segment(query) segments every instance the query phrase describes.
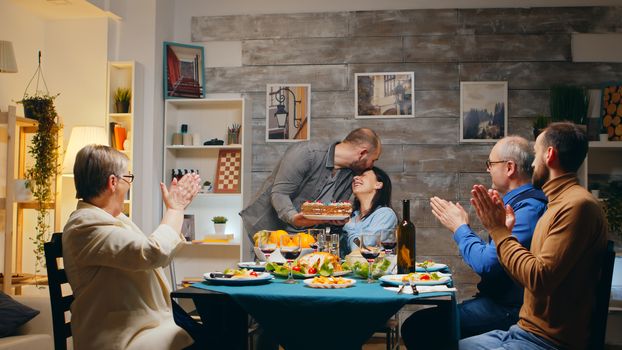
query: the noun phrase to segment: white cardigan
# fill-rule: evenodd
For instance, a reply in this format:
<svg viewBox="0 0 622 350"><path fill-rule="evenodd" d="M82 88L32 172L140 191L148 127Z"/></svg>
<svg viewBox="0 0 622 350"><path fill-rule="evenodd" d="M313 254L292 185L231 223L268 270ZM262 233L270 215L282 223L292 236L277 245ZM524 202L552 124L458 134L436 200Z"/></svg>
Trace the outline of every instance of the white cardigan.
<svg viewBox="0 0 622 350"><path fill-rule="evenodd" d="M74 348L78 350L87 349L181 349L193 343L186 332L175 324L171 309L170 293L166 279L163 274L162 267L168 265L173 254L183 241L183 236L167 225L161 225L148 237L128 218L122 214L116 217L93 205L80 201L66 224L62 237L64 265L75 299L71 306L71 320Z"/></svg>

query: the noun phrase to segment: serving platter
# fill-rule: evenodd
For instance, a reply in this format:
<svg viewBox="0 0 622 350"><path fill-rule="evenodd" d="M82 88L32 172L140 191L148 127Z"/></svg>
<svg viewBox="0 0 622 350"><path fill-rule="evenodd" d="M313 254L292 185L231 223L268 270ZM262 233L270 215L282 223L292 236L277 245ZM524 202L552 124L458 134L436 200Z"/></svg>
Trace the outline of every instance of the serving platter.
<svg viewBox="0 0 622 350"><path fill-rule="evenodd" d="M413 281L415 285L438 285L447 284L451 279L451 274L446 274L436 273L441 277L437 280L422 280L416 279ZM400 286L406 283L403 279L408 274L398 274L394 275L385 275L380 277L379 280L384 283L396 286ZM420 273L416 274L420 276L426 274Z"/></svg>
<svg viewBox="0 0 622 350"><path fill-rule="evenodd" d="M311 288L326 289L332 289L347 288L352 286L357 283L354 279L344 278L342 279L346 282L344 283L332 284L318 283L314 283L314 278L310 278L303 281L305 285Z"/></svg>
<svg viewBox="0 0 622 350"><path fill-rule="evenodd" d="M343 220L349 218L349 216L347 215L317 215L303 214L303 218L304 217L311 220L324 220L328 221L333 220Z"/></svg>
<svg viewBox="0 0 622 350"><path fill-rule="evenodd" d="M268 283L274 277L269 273L263 272L258 274L257 276L247 277L212 277L212 274L222 275L222 272L206 272L203 276L206 281L211 284L226 285L254 285Z"/></svg>

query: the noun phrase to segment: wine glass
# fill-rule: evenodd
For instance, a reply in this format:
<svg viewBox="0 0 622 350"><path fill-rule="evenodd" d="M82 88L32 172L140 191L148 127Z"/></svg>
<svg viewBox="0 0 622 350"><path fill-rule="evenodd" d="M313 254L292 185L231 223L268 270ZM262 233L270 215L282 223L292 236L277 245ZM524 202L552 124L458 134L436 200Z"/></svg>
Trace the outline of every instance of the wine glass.
<svg viewBox="0 0 622 350"><path fill-rule="evenodd" d="M308 234L312 236L314 240L314 242L309 246L314 249L315 252L318 252L320 248L319 244L321 239L321 236L324 235L325 231L324 229L308 229Z"/></svg>
<svg viewBox="0 0 622 350"><path fill-rule="evenodd" d="M270 239L269 235L264 235L266 236L260 236L258 244L259 249L261 250L264 255L266 259L266 261L268 261L271 254L272 253L276 250L277 244L271 242Z"/></svg>
<svg viewBox="0 0 622 350"><path fill-rule="evenodd" d="M387 255L391 254L395 254L394 250L397 244L397 238L396 231L394 230L381 230L380 233L381 239L381 243L383 247L385 252Z"/></svg>
<svg viewBox="0 0 622 350"><path fill-rule="evenodd" d="M299 233L294 235L289 234L287 235L283 235L280 237L281 241L281 246L280 251L283 256L287 261L289 265L289 269L288 278L284 283L289 284L294 284L299 283L293 279L292 272L292 262L300 255L301 251L301 241Z"/></svg>
<svg viewBox="0 0 622 350"><path fill-rule="evenodd" d="M372 264L379 255L382 249L381 244L380 233L366 233L361 235L361 243L360 250L361 254L368 262L368 276L367 283L376 283L372 277Z"/></svg>

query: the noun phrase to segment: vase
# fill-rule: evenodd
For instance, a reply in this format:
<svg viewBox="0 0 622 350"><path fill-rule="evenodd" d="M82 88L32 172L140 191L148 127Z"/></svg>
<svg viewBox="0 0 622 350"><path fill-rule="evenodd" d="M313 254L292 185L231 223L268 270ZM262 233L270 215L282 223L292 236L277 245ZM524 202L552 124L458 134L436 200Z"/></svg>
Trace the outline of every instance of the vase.
<svg viewBox="0 0 622 350"><path fill-rule="evenodd" d="M129 111L129 101L119 101L115 103L115 107L116 113L128 113Z"/></svg>
<svg viewBox="0 0 622 350"><path fill-rule="evenodd" d="M214 223L215 233L221 235L225 233L225 231L226 223Z"/></svg>

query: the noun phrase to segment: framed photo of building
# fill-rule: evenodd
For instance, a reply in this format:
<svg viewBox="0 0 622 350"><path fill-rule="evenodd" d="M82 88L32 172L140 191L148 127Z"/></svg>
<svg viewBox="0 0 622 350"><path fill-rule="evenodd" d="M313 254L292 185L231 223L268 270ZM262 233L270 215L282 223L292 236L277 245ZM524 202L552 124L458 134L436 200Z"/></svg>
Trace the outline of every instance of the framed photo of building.
<svg viewBox="0 0 622 350"><path fill-rule="evenodd" d="M507 107L507 81L479 81L477 82L461 82L460 102L460 142L495 142L507 135L507 120L508 116Z"/></svg>
<svg viewBox="0 0 622 350"><path fill-rule="evenodd" d="M355 114L356 118L407 118L415 116L414 84L415 82L414 72L383 72L379 73L355 73Z"/></svg>
<svg viewBox="0 0 622 350"><path fill-rule="evenodd" d="M266 142L286 142L305 141L310 139L311 121L311 102L310 98L311 88L311 84L287 84L268 84L266 88Z"/></svg>
<svg viewBox="0 0 622 350"><path fill-rule="evenodd" d="M164 42L164 73L163 77L164 81L164 95L165 99L174 98L203 98L205 95L205 82L204 47L202 46L183 44L168 42Z"/></svg>

